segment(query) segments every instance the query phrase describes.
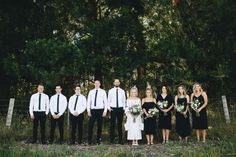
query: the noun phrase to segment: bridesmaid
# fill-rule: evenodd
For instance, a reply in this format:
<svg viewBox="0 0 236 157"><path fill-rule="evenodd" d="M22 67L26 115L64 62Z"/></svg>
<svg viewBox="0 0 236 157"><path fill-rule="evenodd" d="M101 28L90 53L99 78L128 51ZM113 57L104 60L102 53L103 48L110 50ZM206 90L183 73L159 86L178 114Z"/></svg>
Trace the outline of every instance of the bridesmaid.
<svg viewBox="0 0 236 157"><path fill-rule="evenodd" d="M166 101L168 102L168 105L166 109L160 109L159 118L159 128L162 129L162 133L163 143L168 143L169 139L169 134L172 127L171 124L171 109L172 109L174 105L174 101L172 95L168 93L167 88L166 86L162 86L161 92L162 93L157 95L157 102L161 102ZM168 113L166 114L168 115L164 115L164 112Z"/></svg>
<svg viewBox="0 0 236 157"><path fill-rule="evenodd" d="M127 120L125 124L125 129L127 132L127 140L132 140L132 145L138 145L138 140L141 140L142 138L142 131L144 127L141 117L141 114L137 116L133 116L131 112L129 111L129 107L132 107L134 105L140 105L140 110L141 108L141 101L139 97L138 99L138 89L136 87L132 87L130 91L130 96L127 100L127 106L125 110L126 116L127 116ZM135 117L135 122L134 120Z"/></svg>
<svg viewBox="0 0 236 157"><path fill-rule="evenodd" d="M206 130L208 127L208 122L207 118L206 107L208 103L208 98L206 92L204 92L201 86L201 84L197 83L196 82L193 86L193 93L191 95L191 101L196 101L194 100L198 99L200 103L200 107L199 108L195 110L193 108L192 116L193 124L192 122L193 127L196 131L196 135L198 143L200 140L200 131L202 134L202 142L205 143L206 141L206 134L207 136ZM201 116L196 116L197 111L200 115Z"/></svg>
<svg viewBox="0 0 236 157"><path fill-rule="evenodd" d="M151 117L150 118L148 113L149 109L152 109L156 107L156 100L154 97L153 99L152 90L151 88L147 88L146 91L146 97L142 99L142 106L145 118L144 121L144 129L146 136L148 146L149 145L153 145L153 139L154 135L156 132L156 116Z"/></svg>
<svg viewBox="0 0 236 157"><path fill-rule="evenodd" d="M189 107L188 105L189 101L189 97L186 93L185 87L181 85L181 86L178 87L178 95L175 96L175 108L177 108L178 104L180 104L184 106L183 112L176 112L176 131L179 136L180 141L185 140L186 143L188 139L188 136L190 136L191 130L190 126L189 111Z"/></svg>

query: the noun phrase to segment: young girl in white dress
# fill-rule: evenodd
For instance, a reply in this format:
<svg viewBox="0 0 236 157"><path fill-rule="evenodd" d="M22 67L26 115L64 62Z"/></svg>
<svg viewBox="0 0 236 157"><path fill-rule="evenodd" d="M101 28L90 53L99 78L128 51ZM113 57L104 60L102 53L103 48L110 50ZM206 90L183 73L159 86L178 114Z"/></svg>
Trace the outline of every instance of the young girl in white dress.
<svg viewBox="0 0 236 157"><path fill-rule="evenodd" d="M130 111L129 112L129 107L139 104L141 109L141 102L140 98L136 97L138 96L138 91L136 87L132 87L130 91L130 96L127 100L127 106L125 111L127 118L127 120L125 124L125 129L127 132L127 138L128 140L132 140L132 145L138 145L138 140L141 140L142 138L142 131L144 128L144 126L142 120L141 115L136 115L135 118ZM134 122L134 117L135 119L135 121Z"/></svg>

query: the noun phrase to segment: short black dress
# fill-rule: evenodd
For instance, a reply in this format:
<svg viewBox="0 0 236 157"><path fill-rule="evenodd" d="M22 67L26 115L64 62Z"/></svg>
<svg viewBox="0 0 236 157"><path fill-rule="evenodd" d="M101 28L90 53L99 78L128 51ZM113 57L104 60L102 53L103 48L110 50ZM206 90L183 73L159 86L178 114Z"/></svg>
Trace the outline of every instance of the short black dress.
<svg viewBox="0 0 236 157"><path fill-rule="evenodd" d="M190 136L191 130L189 116L189 112L186 113L187 117L183 117L185 116L181 113L177 111L176 112L176 131L179 136L183 138L188 137L186 136ZM185 98L178 98L177 100L177 104L184 104L184 111L185 111L188 104L187 103L187 98L183 97Z"/></svg>
<svg viewBox="0 0 236 157"><path fill-rule="evenodd" d="M207 117L206 108L204 108L199 112L200 114L199 118L198 116L197 118L196 113L193 109L192 112L192 128L195 129L208 129L208 122ZM197 96L193 96L193 101L197 99L198 99L200 103L200 107L205 103L204 99L202 95L198 96L197 98Z"/></svg>
<svg viewBox="0 0 236 157"><path fill-rule="evenodd" d="M161 129L167 129L171 130L172 127L171 122L171 109L169 112L168 111L166 116L163 114L165 113L160 110L159 115L159 120L158 125L159 123L158 127ZM157 102L160 101L160 102L164 101L168 101L168 105L167 108L168 108L173 104L174 100L172 95L168 94L167 95L164 99L160 93L157 97Z"/></svg>
<svg viewBox="0 0 236 157"><path fill-rule="evenodd" d="M156 122L156 116L146 118L146 117L145 115L144 124L144 130L146 135L151 134L156 134L157 123ZM148 113L149 109L152 109L156 107L156 104L153 102L144 102L144 105L143 103L142 108L146 110Z"/></svg>

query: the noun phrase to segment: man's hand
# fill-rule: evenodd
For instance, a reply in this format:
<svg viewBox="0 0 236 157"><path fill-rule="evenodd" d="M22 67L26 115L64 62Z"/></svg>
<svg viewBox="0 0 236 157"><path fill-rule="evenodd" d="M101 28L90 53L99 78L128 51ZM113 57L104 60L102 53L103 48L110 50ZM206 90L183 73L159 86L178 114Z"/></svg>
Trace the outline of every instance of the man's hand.
<svg viewBox="0 0 236 157"><path fill-rule="evenodd" d="M57 114L58 115L53 115L53 119L59 119L60 116Z"/></svg>
<svg viewBox="0 0 236 157"><path fill-rule="evenodd" d="M89 112L87 113L90 118L91 116L91 112Z"/></svg>
<svg viewBox="0 0 236 157"><path fill-rule="evenodd" d="M112 108L108 108L108 111L111 112L112 110Z"/></svg>
<svg viewBox="0 0 236 157"><path fill-rule="evenodd" d="M107 113L108 112L103 112L102 117L105 117Z"/></svg>
<svg viewBox="0 0 236 157"><path fill-rule="evenodd" d="M74 112L73 115L77 117L79 114L78 112Z"/></svg>
<svg viewBox="0 0 236 157"><path fill-rule="evenodd" d="M33 121L35 117L34 116L34 115L32 115L30 116Z"/></svg>

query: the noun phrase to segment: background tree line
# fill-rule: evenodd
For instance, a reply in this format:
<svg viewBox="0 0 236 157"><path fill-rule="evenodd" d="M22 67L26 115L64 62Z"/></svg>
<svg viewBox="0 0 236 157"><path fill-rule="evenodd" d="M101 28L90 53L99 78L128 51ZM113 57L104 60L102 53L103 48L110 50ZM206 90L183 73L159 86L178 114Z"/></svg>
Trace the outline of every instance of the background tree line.
<svg viewBox="0 0 236 157"><path fill-rule="evenodd" d="M123 83L123 88L128 89L135 84L144 91L147 81L157 90L163 83L175 89L178 84L185 84L189 89L195 81L201 82L211 97L223 94L235 96L236 90L236 53L235 48L236 4L234 0L217 0L213 1L207 0L115 0L75 0L71 1L61 0L31 0L11 1L2 0L0 6L0 68L1 72L0 79L0 98L19 97L29 97L38 82L45 82L48 92L53 93L55 84L62 84L65 94L72 94L74 84L80 83L86 92L95 78L102 80L103 87L108 88L112 85L113 77L119 77Z"/></svg>

